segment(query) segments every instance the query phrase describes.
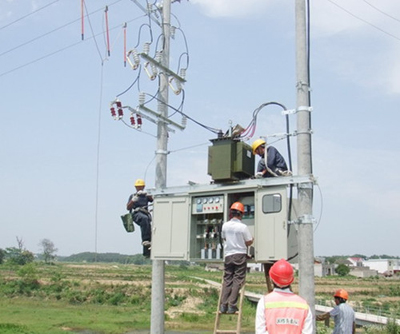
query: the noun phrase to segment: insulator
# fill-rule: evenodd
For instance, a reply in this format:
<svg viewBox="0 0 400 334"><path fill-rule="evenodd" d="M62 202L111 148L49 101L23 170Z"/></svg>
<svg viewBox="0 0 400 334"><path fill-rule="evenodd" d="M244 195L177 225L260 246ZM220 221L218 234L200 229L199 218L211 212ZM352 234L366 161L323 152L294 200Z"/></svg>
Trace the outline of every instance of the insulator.
<svg viewBox="0 0 400 334"><path fill-rule="evenodd" d="M140 114L137 114L137 121L138 127L141 127L142 123L142 119Z"/></svg>
<svg viewBox="0 0 400 334"><path fill-rule="evenodd" d="M149 15L152 11L152 8L153 4L151 3L147 3L147 10Z"/></svg>
<svg viewBox="0 0 400 334"><path fill-rule="evenodd" d="M184 79L185 79L186 75L186 68L181 68L180 71L180 77Z"/></svg>
<svg viewBox="0 0 400 334"><path fill-rule="evenodd" d="M116 104L118 108L121 108L122 107L122 103L120 101L116 101Z"/></svg>
<svg viewBox="0 0 400 334"><path fill-rule="evenodd" d="M176 27L175 26L171 26L170 29L170 34L172 39L176 39L175 38Z"/></svg>
<svg viewBox="0 0 400 334"><path fill-rule="evenodd" d="M135 70L139 67L140 61L140 59L138 53L136 49L133 49L129 51L127 55L127 60L129 63L132 69ZM131 61L131 57L133 58L133 62Z"/></svg>
<svg viewBox="0 0 400 334"><path fill-rule="evenodd" d="M155 57L155 61L159 62L160 64L161 60L161 51L157 51Z"/></svg>
<svg viewBox="0 0 400 334"><path fill-rule="evenodd" d="M118 117L120 120L123 116L123 109L122 108L118 108Z"/></svg>
<svg viewBox="0 0 400 334"><path fill-rule="evenodd" d="M132 52L132 54L135 64L139 64L140 63L140 59L138 53L136 49L133 49Z"/></svg>
<svg viewBox="0 0 400 334"><path fill-rule="evenodd" d="M146 42L145 44L144 42L143 49L143 53L147 55L149 53L150 49L150 43Z"/></svg>
<svg viewBox="0 0 400 334"><path fill-rule="evenodd" d="M131 116L130 119L131 125L134 126L135 126L135 120L134 116Z"/></svg>
<svg viewBox="0 0 400 334"><path fill-rule="evenodd" d="M182 120L181 123L184 128L186 127L187 123L187 117L186 116L182 116Z"/></svg>
<svg viewBox="0 0 400 334"><path fill-rule="evenodd" d="M180 81L176 80L175 79L174 77L170 77L168 82L169 84L169 85L175 94L178 95L180 94L182 90L182 85L181 87ZM176 88L173 84L174 80L176 83Z"/></svg>
<svg viewBox="0 0 400 334"><path fill-rule="evenodd" d="M151 67L153 66L151 65L150 64L150 62L146 62L145 66L144 64L144 69L150 80L154 80L156 77L156 73L155 75L153 69L151 74L148 68L149 64L150 66Z"/></svg>
<svg viewBox="0 0 400 334"><path fill-rule="evenodd" d="M158 73L157 67L152 63L151 62L150 67L151 65L152 75L150 79L153 80L155 79Z"/></svg>
<svg viewBox="0 0 400 334"><path fill-rule="evenodd" d="M116 118L116 111L114 107L111 107L110 109L112 117L115 118Z"/></svg>
<svg viewBox="0 0 400 334"><path fill-rule="evenodd" d="M145 102L145 93L141 92L139 94L139 104L143 105Z"/></svg>

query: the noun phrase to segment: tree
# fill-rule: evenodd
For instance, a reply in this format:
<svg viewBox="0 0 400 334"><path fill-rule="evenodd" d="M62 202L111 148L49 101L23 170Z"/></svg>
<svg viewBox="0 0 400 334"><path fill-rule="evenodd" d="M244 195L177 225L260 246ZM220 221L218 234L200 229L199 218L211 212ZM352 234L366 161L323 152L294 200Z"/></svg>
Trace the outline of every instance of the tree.
<svg viewBox="0 0 400 334"><path fill-rule="evenodd" d="M5 250L4 250L0 248L0 263L1 265L4 261L4 257L5 259L6 254Z"/></svg>
<svg viewBox="0 0 400 334"><path fill-rule="evenodd" d="M34 258L34 254L26 249L24 248L24 244L23 240L17 237L16 237L18 245L18 248L14 247L9 247L5 249L5 258L12 263L20 265L25 265L25 264L33 262Z"/></svg>
<svg viewBox="0 0 400 334"><path fill-rule="evenodd" d="M42 248L42 253L44 261L48 264L52 263L56 256L55 252L56 253L58 249L56 248L55 247L54 243L48 239L43 239L39 244Z"/></svg>
<svg viewBox="0 0 400 334"><path fill-rule="evenodd" d="M345 276L349 274L350 270L350 269L347 265L343 264L339 264L335 270L336 273L340 276Z"/></svg>

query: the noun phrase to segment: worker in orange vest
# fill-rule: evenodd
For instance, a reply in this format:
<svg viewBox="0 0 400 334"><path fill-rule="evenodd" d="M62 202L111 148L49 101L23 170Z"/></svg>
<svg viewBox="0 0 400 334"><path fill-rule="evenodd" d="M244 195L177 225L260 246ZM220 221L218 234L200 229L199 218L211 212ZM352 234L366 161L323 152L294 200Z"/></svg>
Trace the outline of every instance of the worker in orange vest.
<svg viewBox="0 0 400 334"><path fill-rule="evenodd" d="M260 298L257 306L256 319L256 334L312 334L314 329L314 324L312 314L308 304L304 299L292 292L290 286L294 279L293 268L290 263L282 259L273 264L270 270L269 275L274 286L274 290L270 293Z"/></svg>

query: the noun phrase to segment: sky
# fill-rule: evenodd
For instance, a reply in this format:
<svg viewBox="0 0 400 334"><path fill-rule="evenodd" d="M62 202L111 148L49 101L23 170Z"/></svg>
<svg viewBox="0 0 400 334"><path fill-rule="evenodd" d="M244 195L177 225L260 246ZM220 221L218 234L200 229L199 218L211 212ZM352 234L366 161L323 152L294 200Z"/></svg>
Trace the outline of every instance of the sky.
<svg viewBox="0 0 400 334"><path fill-rule="evenodd" d="M114 120L110 113L110 103L118 97L125 106L137 107L139 90L155 95L158 82L149 80L144 68L136 70L124 65L124 25L126 21L127 50L142 48L143 43L152 39L152 51L159 41L160 30L153 21L149 30L149 21L136 3L130 0L85 0L84 30L81 24L81 1L53 0L17 1L0 0L0 186L0 248L17 247L18 238L30 252L40 253L42 239L50 239L62 257L86 251L136 254L141 252L139 232L125 233L120 219L136 178L144 178L149 189L155 186L156 125L145 119L140 131L129 127L129 112L125 109L124 120ZM398 167L400 163L398 131L400 96L400 3L388 0L310 0L310 67L313 174L318 180L314 190L314 254L318 256L363 254L369 256L376 254L400 255L398 244L400 232L398 204L400 200ZM178 28L171 42L170 69L187 67L184 94L176 95L170 92L169 103L178 110L183 100L183 112L201 124L226 132L231 125L239 124L245 127L250 123L254 110L264 103L276 101L291 109L296 109L295 0L182 0L172 4L172 24ZM208 148L216 134L188 119L186 128L169 134L167 165L167 186L185 186L189 181L207 184L212 180L207 173ZM285 119L279 107L270 106L259 112L256 131L251 141L264 136L288 159L285 141L271 135L285 132ZM297 173L296 137L292 137L293 173ZM289 117L291 129L296 131L296 114ZM171 120L181 123L180 116L170 109ZM136 0L139 5L146 7L145 0Z"/></svg>

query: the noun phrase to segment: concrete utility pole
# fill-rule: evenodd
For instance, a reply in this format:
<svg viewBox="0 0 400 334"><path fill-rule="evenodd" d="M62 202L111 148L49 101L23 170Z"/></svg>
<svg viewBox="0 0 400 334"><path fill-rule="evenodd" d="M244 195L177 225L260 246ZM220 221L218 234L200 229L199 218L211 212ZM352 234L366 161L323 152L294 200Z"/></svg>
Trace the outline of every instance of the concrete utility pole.
<svg viewBox="0 0 400 334"><path fill-rule="evenodd" d="M309 93L309 82L307 54L306 11L306 7L305 0L296 0L295 12L296 18L296 55L297 89L297 128L298 174L301 176L308 176L312 174L311 135L311 115ZM313 182L298 185L299 215L298 231L299 245L299 294L308 301L311 311L315 313L314 261L313 238L313 220L312 213L313 191Z"/></svg>
<svg viewBox="0 0 400 334"><path fill-rule="evenodd" d="M152 284L151 307L151 334L164 334L164 326L165 280L165 262L162 260L153 260L152 265ZM157 189L162 189L166 188L167 163L167 153L168 139L167 124L160 119L158 120L157 140L156 163L156 178L155 185ZM171 0L164 0L162 4L162 14L163 49L161 56L161 63L164 67L169 68L170 44L170 27L171 5ZM163 70L160 74L158 111L166 118L168 117L168 75Z"/></svg>

